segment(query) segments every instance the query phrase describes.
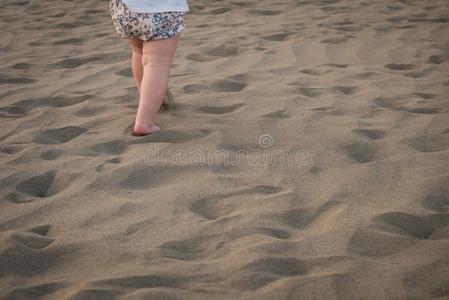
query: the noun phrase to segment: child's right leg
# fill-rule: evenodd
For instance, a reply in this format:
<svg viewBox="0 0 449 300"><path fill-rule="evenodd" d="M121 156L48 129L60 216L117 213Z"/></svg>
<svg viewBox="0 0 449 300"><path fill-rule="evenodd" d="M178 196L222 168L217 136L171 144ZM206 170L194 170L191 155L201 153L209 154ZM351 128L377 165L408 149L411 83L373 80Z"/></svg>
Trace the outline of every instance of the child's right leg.
<svg viewBox="0 0 449 300"><path fill-rule="evenodd" d="M134 132L138 134L147 134L160 129L154 123L155 117L159 110L167 91L170 67L179 41L179 35L172 38L157 40L143 43L142 59L143 71L143 75L140 90L139 106L136 117Z"/></svg>

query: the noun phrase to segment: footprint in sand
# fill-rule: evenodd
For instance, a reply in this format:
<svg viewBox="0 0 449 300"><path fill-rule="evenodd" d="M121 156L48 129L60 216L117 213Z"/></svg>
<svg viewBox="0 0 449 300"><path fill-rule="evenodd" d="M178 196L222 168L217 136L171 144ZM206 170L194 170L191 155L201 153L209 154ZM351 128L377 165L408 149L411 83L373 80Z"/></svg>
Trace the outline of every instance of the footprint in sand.
<svg viewBox="0 0 449 300"><path fill-rule="evenodd" d="M411 214L400 212L389 212L380 215L374 218L373 223L369 226L375 229L380 230L394 234L404 235L422 239L427 239L431 235L435 228L433 224L429 221L423 218Z"/></svg>
<svg viewBox="0 0 449 300"><path fill-rule="evenodd" d="M86 38L67 38L69 39L64 39L56 41L52 44L57 45L81 45L86 42ZM61 17L65 15L66 14L62 15L58 14L58 15L54 17Z"/></svg>
<svg viewBox="0 0 449 300"><path fill-rule="evenodd" d="M2 276L38 276L49 271L51 269L58 266L61 262L68 263L71 259L71 254L75 250L73 245L67 246L54 245L55 238L49 236L52 226L47 224L35 227L25 231L19 230L0 231L0 241L3 246L0 250L0 268L2 271ZM34 294L28 294L33 296L40 295L44 296L51 293L52 290L62 289L62 285L57 283L48 283L49 290L44 289L40 290L40 286L44 287L46 284L14 289L10 295L27 295L28 292L36 291L40 293ZM11 300L17 298L7 298Z"/></svg>
<svg viewBox="0 0 449 300"><path fill-rule="evenodd" d="M95 96L88 94L76 96L58 96L38 98L21 100L14 103L13 104L14 107L19 107L27 109L35 107L65 107L81 103L90 99Z"/></svg>
<svg viewBox="0 0 449 300"><path fill-rule="evenodd" d="M314 97L318 97L326 93L334 93L341 94L346 96L353 95L359 88L355 86L335 86L337 87L327 88L323 88L303 87L299 87L298 92L304 96L313 98ZM296 85L296 82L294 82L289 85Z"/></svg>
<svg viewBox="0 0 449 300"><path fill-rule="evenodd" d="M403 287L406 292L405 299L447 299L449 296L449 292L447 276L448 270L447 268L448 260L444 258L432 259L428 262L419 264L406 272L402 280ZM431 259L431 254L427 256ZM433 274L430 277L429 274Z"/></svg>
<svg viewBox="0 0 449 300"><path fill-rule="evenodd" d="M300 72L304 74L318 76L326 74L334 71L334 69L343 69L348 67L350 65L344 64L322 64L324 65L320 65L313 68L305 69L301 70Z"/></svg>
<svg viewBox="0 0 449 300"><path fill-rule="evenodd" d="M0 148L0 151L7 154L14 154L19 152L23 150L24 148L16 146L14 146L4 145L4 146Z"/></svg>
<svg viewBox="0 0 449 300"><path fill-rule="evenodd" d="M203 106L199 107L196 111L203 113L210 114L219 114L219 115L223 114L227 114L233 112L242 107L246 105L243 103L237 103L232 105L224 106Z"/></svg>
<svg viewBox="0 0 449 300"><path fill-rule="evenodd" d="M17 106L8 106L4 107L0 107L0 118L20 118L26 116L29 110L29 108Z"/></svg>
<svg viewBox="0 0 449 300"><path fill-rule="evenodd" d="M132 68L130 67L126 67L128 68L125 68L115 73L116 74L120 76L132 78L133 77Z"/></svg>
<svg viewBox="0 0 449 300"><path fill-rule="evenodd" d="M321 41L321 43L330 44L341 44L347 41L349 39L345 37L333 37L331 38L325 39Z"/></svg>
<svg viewBox="0 0 449 300"><path fill-rule="evenodd" d="M184 240L170 241L165 243L158 247L161 256L164 257L180 260L195 260L204 258L213 253L217 245L217 239L212 236L195 236L197 237L189 238Z"/></svg>
<svg viewBox="0 0 449 300"><path fill-rule="evenodd" d="M0 75L0 85L5 84L25 84L32 83L36 82L36 80L32 78L24 77L11 77L1 74Z"/></svg>
<svg viewBox="0 0 449 300"><path fill-rule="evenodd" d="M428 134L416 137L405 141L408 145L421 152L427 153L432 152L447 151L449 148L449 133L441 132L443 133L432 134Z"/></svg>
<svg viewBox="0 0 449 300"><path fill-rule="evenodd" d="M335 86L337 87L333 87L332 90L340 94L347 95L353 95L359 88L355 86Z"/></svg>
<svg viewBox="0 0 449 300"><path fill-rule="evenodd" d="M252 290L259 289L277 280L292 277L303 276L307 274L307 270L305 262L300 259L292 257L286 257L284 258L262 258L243 266L234 273L231 278L232 282L231 283L233 287L243 290Z"/></svg>
<svg viewBox="0 0 449 300"><path fill-rule="evenodd" d="M41 157L46 160L54 160L61 156L63 154L63 150L57 149L51 149L42 153L40 156Z"/></svg>
<svg viewBox="0 0 449 300"><path fill-rule="evenodd" d="M439 213L449 213L449 177L442 177L436 182L429 185L428 190L423 200L423 207L431 211Z"/></svg>
<svg viewBox="0 0 449 300"><path fill-rule="evenodd" d="M253 9L249 11L249 14L257 16L275 16L283 13L283 11L279 10L269 10L257 9Z"/></svg>
<svg viewBox="0 0 449 300"><path fill-rule="evenodd" d="M229 193L212 195L201 199L197 200L191 205L190 210L194 213L206 219L215 220L225 216L232 212L236 207L235 196L247 194L257 194L266 195L275 194L280 192L282 188L277 186L260 185L253 188Z"/></svg>
<svg viewBox="0 0 449 300"><path fill-rule="evenodd" d="M183 90L186 94L196 94L205 93L209 92L209 87L205 84L187 84L182 88Z"/></svg>
<svg viewBox="0 0 449 300"><path fill-rule="evenodd" d="M237 92L243 90L247 85L247 84L240 82L227 79L223 79L219 80L215 80L210 82L209 85L210 89L215 92Z"/></svg>
<svg viewBox="0 0 449 300"><path fill-rule="evenodd" d="M188 60L189 60L197 62L205 62L212 61L217 59L216 57L212 57L204 55L200 53L190 53L192 54L188 54L185 58Z"/></svg>
<svg viewBox="0 0 449 300"><path fill-rule="evenodd" d="M262 117L274 120L274 121L288 118L290 116L288 110L278 110L262 115Z"/></svg>
<svg viewBox="0 0 449 300"><path fill-rule="evenodd" d="M276 41L276 42L288 40L286 39L294 33L290 32L281 32L279 33L274 33L269 35L263 36L262 35L262 39L270 41Z"/></svg>
<svg viewBox="0 0 449 300"><path fill-rule="evenodd" d="M123 153L127 150L128 144L126 141L122 140L115 140L111 141L95 144L89 149L92 151L96 154L118 155Z"/></svg>
<svg viewBox="0 0 449 300"><path fill-rule="evenodd" d="M162 276L154 275L144 275L140 276L134 276L118 277L107 279L102 279L89 282L86 284L92 289L96 289L105 291L105 293L99 293L103 296L114 294L113 295L117 296L117 288L131 290L157 288L157 287L174 288L179 287L189 281L194 281L195 277L188 278L181 275L166 275ZM80 297L75 299L90 299L94 295L98 295L98 293L84 293L84 296L90 295L91 297L84 298ZM98 299L111 299L111 297L103 297L97 298Z"/></svg>
<svg viewBox="0 0 449 300"><path fill-rule="evenodd" d="M385 131L380 129L366 128L357 128L351 131L354 133L373 140L381 139L385 137L386 133Z"/></svg>
<svg viewBox="0 0 449 300"><path fill-rule="evenodd" d="M210 14L215 15L220 15L225 13L231 10L231 8L225 7L219 7L221 8L216 8L209 11Z"/></svg>
<svg viewBox="0 0 449 300"><path fill-rule="evenodd" d="M342 149L345 154L352 162L357 163L368 163L374 161L379 158L377 156L378 149L372 141L360 138L359 138L342 147Z"/></svg>
<svg viewBox="0 0 449 300"><path fill-rule="evenodd" d="M65 288L68 288L69 284L61 281L54 281L56 282L42 283L43 284L30 285L26 287L21 287L13 288L10 293L7 294L5 299L44 299L47 297L51 298L54 293Z"/></svg>
<svg viewBox="0 0 449 300"><path fill-rule="evenodd" d="M447 54L443 54L445 55L432 55L428 58L427 62L431 64L441 64L445 62L449 61L449 55Z"/></svg>
<svg viewBox="0 0 449 300"><path fill-rule="evenodd" d="M351 238L348 244L348 252L357 254L362 256L381 257L392 255L416 244L422 241L444 239L449 239L449 214L439 214L425 215L421 216L398 211L394 211L377 215L367 227L357 229Z"/></svg>
<svg viewBox="0 0 449 300"><path fill-rule="evenodd" d="M341 202L336 200L331 200L321 205L323 206L315 207L295 208L288 210L281 214L274 215L275 219L279 219L287 225L300 230L304 229L331 211L335 208L339 206Z"/></svg>
<svg viewBox="0 0 449 300"><path fill-rule="evenodd" d="M10 67L17 70L28 70L33 67L33 65L28 63L17 63L13 65Z"/></svg>
<svg viewBox="0 0 449 300"><path fill-rule="evenodd" d="M391 70L400 71L410 70L414 68L414 65L412 64L404 64L394 63L390 63L385 65L384 66L384 67Z"/></svg>
<svg viewBox="0 0 449 300"><path fill-rule="evenodd" d="M202 53L209 56L222 57L232 57L237 55L240 51L240 47L236 45L232 44L221 44L216 47L208 48L202 51Z"/></svg>
<svg viewBox="0 0 449 300"><path fill-rule="evenodd" d="M439 113L442 109L438 106L438 102L430 103L427 100L435 98L435 95L427 93L416 93L397 97L379 97L373 100L373 103L379 107L412 113L421 114L435 114Z"/></svg>
<svg viewBox="0 0 449 300"><path fill-rule="evenodd" d="M100 56L89 56L91 57L82 58L64 59L52 64L51 66L62 68L73 69L88 63L93 62L98 62L103 61L106 59Z"/></svg>
<svg viewBox="0 0 449 300"><path fill-rule="evenodd" d="M66 126L61 128L51 129L47 129L40 133L34 138L33 142L44 144L63 144L68 142L82 134L88 131L88 129L76 126Z"/></svg>
<svg viewBox="0 0 449 300"><path fill-rule="evenodd" d="M47 198L55 195L61 192L68 187L69 187L73 178L71 176L67 175L55 170L50 170L43 173L36 175L24 180L19 182L15 187L14 191L7 195L6 200L16 203L30 202L39 199Z"/></svg>
<svg viewBox="0 0 449 300"><path fill-rule="evenodd" d="M222 44L215 47L208 47L203 49L198 53L192 53L186 56L186 59L199 62L203 62L216 60L220 58L233 57L240 53L240 47L236 45L227 43L228 44Z"/></svg>
<svg viewBox="0 0 449 300"><path fill-rule="evenodd" d="M314 98L312 97L317 97L327 92L327 89L323 88L316 88L304 87L300 87L298 90L298 92L304 96Z"/></svg>

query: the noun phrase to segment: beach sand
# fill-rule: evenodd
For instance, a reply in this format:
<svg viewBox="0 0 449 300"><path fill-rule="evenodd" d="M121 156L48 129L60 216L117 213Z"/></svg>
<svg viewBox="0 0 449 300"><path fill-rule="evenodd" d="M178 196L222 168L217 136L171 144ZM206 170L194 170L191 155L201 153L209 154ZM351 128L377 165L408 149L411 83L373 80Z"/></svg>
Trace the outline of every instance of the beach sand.
<svg viewBox="0 0 449 300"><path fill-rule="evenodd" d="M130 46L115 33L107 1L8 0L0 2L0 114L2 127L0 153L0 299L391 299L448 299L449 295L449 11L447 0L425 1L355 1L343 0L219 1L191 0L187 23L171 70L170 89L178 103L174 109L161 112L157 120L163 131L140 138L130 136L138 101L130 66Z"/></svg>

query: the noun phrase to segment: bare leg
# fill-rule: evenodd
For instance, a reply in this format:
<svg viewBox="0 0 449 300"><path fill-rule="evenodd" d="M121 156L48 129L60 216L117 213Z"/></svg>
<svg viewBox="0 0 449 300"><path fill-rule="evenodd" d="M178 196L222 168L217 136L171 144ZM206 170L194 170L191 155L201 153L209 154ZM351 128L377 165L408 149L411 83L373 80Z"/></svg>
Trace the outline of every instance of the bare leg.
<svg viewBox="0 0 449 300"><path fill-rule="evenodd" d="M153 41L143 43L143 51L142 55L143 73L142 81L140 91L139 105L136 117L134 132L140 134L146 134L160 129L154 123L155 117L159 110L165 96L167 90L169 78L169 73L171 65L179 40L179 35L172 38Z"/></svg>
<svg viewBox="0 0 449 300"><path fill-rule="evenodd" d="M140 96L141 80L142 82L143 72L142 57L143 45L143 41L142 41L138 39L131 39L127 40L129 41L132 47L132 71L134 79L136 83L139 94Z"/></svg>

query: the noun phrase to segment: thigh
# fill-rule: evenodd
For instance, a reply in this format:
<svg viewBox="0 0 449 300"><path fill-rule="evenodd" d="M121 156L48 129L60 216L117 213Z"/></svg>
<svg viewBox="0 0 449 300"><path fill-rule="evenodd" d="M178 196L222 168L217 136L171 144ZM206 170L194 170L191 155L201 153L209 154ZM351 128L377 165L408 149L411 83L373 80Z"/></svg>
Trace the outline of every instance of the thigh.
<svg viewBox="0 0 449 300"><path fill-rule="evenodd" d="M179 40L179 35L171 38L165 39L156 40L147 42L143 42L143 63L144 65L149 63L153 65L165 66L168 67L171 65L174 55L176 51Z"/></svg>

